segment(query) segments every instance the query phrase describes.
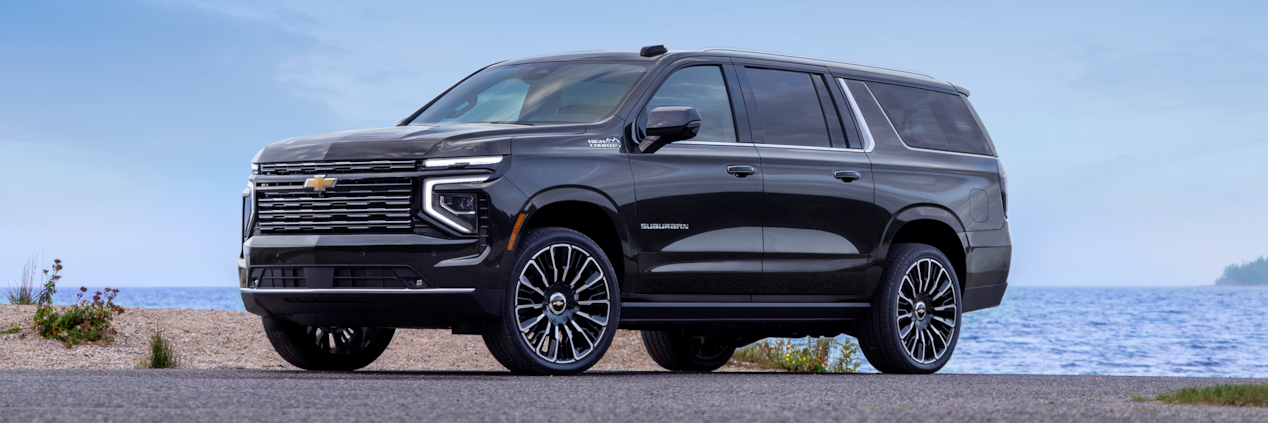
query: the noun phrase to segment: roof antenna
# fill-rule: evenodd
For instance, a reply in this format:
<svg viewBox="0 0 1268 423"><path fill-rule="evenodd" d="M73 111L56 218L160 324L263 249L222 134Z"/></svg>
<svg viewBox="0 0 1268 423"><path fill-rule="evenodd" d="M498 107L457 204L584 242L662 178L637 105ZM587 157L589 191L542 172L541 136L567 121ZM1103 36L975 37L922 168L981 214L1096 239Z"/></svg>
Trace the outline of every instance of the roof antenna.
<svg viewBox="0 0 1268 423"><path fill-rule="evenodd" d="M640 52L640 56L645 57L652 57L664 54L669 51L662 45L653 45L641 48Z"/></svg>

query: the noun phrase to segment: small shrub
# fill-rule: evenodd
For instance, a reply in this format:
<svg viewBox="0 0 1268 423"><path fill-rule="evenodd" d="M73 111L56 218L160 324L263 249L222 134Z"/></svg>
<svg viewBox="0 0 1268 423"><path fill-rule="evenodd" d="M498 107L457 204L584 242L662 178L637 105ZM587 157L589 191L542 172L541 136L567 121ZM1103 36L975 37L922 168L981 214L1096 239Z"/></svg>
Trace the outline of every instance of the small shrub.
<svg viewBox="0 0 1268 423"><path fill-rule="evenodd" d="M97 291L90 301L82 297L88 289L81 287L75 304L63 307L52 306L52 296L56 291L56 283L61 277L57 274L63 267L60 260L55 260L51 270L43 270L46 278L42 289L38 296L38 306L34 318L35 330L43 337L63 342L68 348L80 343L91 342L111 342L115 332L111 325L113 317L124 312L123 308L116 305L112 302L120 290L105 288L105 292Z"/></svg>
<svg viewBox="0 0 1268 423"><path fill-rule="evenodd" d="M1180 404L1225 405L1239 406L1268 407L1268 384L1247 384L1245 385L1223 385L1195 388L1187 388L1177 391L1158 395L1157 400L1165 403Z"/></svg>
<svg viewBox="0 0 1268 423"><path fill-rule="evenodd" d="M164 338L161 330L157 330L152 337L150 343L150 351L147 356L147 358L138 364L137 368L146 369L163 369L178 368L180 365L180 358L175 352L170 342Z"/></svg>
<svg viewBox="0 0 1268 423"><path fill-rule="evenodd" d="M739 361L752 363L762 367L799 372L855 373L860 364L858 356L860 352L856 343L852 341L840 342L833 338L807 338L804 346L795 345L790 339L769 339L752 344L736 351L733 358ZM833 358L833 351L839 352L839 357Z"/></svg>
<svg viewBox="0 0 1268 423"><path fill-rule="evenodd" d="M31 257L24 266L21 277L15 286L11 283L6 292L7 299L11 304L20 305L35 305L40 293L36 289L38 262L38 257Z"/></svg>

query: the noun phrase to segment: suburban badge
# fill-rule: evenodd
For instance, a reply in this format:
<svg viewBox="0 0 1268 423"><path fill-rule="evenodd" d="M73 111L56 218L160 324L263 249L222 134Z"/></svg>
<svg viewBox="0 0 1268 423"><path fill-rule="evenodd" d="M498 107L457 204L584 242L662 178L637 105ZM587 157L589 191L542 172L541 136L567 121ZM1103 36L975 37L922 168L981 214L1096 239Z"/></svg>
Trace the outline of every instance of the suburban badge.
<svg viewBox="0 0 1268 423"><path fill-rule="evenodd" d="M641 229L680 229L685 230L689 229L688 224L678 223L641 223Z"/></svg>

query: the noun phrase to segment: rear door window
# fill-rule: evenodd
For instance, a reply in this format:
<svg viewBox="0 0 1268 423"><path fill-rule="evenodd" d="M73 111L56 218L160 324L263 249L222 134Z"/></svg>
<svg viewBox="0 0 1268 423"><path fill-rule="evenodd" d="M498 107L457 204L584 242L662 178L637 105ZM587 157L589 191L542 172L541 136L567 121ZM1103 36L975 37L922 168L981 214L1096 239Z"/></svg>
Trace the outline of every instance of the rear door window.
<svg viewBox="0 0 1268 423"><path fill-rule="evenodd" d="M745 68L746 73L756 106L764 143L771 144L823 147L831 147L829 132L818 92L813 79L818 76L809 73L755 68Z"/></svg>
<svg viewBox="0 0 1268 423"><path fill-rule="evenodd" d="M868 82L867 86L886 114L903 141L910 147L984 155L992 155L984 136L961 96L923 89L882 83Z"/></svg>

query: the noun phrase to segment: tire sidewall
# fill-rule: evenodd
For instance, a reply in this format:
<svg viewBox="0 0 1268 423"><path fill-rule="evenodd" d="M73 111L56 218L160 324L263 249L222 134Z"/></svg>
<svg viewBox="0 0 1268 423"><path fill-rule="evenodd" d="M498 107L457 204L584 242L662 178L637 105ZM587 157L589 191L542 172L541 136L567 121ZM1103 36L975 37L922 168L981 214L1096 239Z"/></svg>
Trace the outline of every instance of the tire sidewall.
<svg viewBox="0 0 1268 423"><path fill-rule="evenodd" d="M581 372L591 367L601 359L611 344L620 321L620 293L615 271L608 258L597 244L579 232L561 228L541 228L525 234L524 242L517 246L518 251L509 279L500 322L513 339L513 346L519 355L528 359L532 366L540 368L534 373L545 374L571 374ZM552 363L538 356L527 344L518 330L518 324L515 320L515 309L520 275L536 253L547 246L564 243L581 248L600 264L609 294L610 313L607 326L595 349L584 358L571 363L563 364Z"/></svg>

